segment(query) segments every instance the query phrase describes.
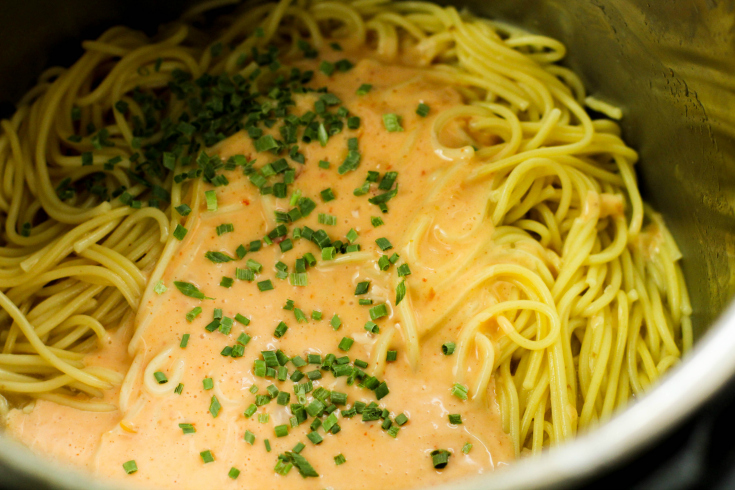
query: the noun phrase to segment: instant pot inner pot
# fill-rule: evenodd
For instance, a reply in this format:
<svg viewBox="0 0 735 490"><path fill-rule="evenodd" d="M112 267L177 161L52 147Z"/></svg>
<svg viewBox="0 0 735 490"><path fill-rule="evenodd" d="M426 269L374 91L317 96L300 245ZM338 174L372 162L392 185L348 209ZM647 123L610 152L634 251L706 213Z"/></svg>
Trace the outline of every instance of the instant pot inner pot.
<svg viewBox="0 0 735 490"><path fill-rule="evenodd" d="M726 309L735 289L735 0L670 0L665 2L630 0L462 0L452 4L562 40L569 50L564 63L580 75L589 93L623 108L622 126L625 140L641 154L637 175L646 200L662 213L684 256L682 265L691 296L695 334L699 339ZM81 53L80 40L96 37L108 27L120 23L152 33L159 24L176 18L191 2L148 0L28 0L0 3L0 116L12 115L13 105L32 84L42 69L53 64L70 65ZM551 485L618 461L626 440L610 441L610 448L618 448L617 454L599 452L594 463L579 457L577 466L570 460L575 448L565 448L535 461L519 462L494 481L504 487L523 482L524 488ZM76 475L36 459L26 450L0 436L0 488L99 488ZM678 379L695 383L706 362L700 359L715 349L706 344L673 375ZM666 413L672 383L665 383L637 405ZM735 314L721 320L708 337L735 346ZM649 436L657 436L696 407L698 400L663 421ZM544 474L519 476L533 466L546 468ZM486 475L470 484L479 488L492 475ZM722 381L735 370L734 363L721 375ZM583 448L585 440L569 444ZM708 387L710 391L721 385L720 381ZM643 445L630 444L631 451Z"/></svg>

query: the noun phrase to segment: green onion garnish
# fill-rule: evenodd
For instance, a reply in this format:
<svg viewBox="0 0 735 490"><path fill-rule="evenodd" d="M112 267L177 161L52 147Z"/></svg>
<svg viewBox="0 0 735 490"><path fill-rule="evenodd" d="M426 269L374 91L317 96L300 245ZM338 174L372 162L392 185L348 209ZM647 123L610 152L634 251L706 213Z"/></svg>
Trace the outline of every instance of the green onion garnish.
<svg viewBox="0 0 735 490"><path fill-rule="evenodd" d="M226 233L234 232L234 225L231 223L225 223L227 224L218 225L216 228L216 232L218 236L220 236Z"/></svg>
<svg viewBox="0 0 735 490"><path fill-rule="evenodd" d="M422 102L421 104L420 102L416 110L416 114L417 114L422 117L426 117L429 114L430 108L429 106Z"/></svg>
<svg viewBox="0 0 735 490"><path fill-rule="evenodd" d="M158 384L164 384L168 382L168 380L166 376L163 372L158 371L154 373L154 377L156 380Z"/></svg>
<svg viewBox="0 0 735 490"><path fill-rule="evenodd" d="M471 450L473 446L470 442L466 442L463 447L462 450L462 451L464 454L468 454Z"/></svg>
<svg viewBox="0 0 735 490"><path fill-rule="evenodd" d="M455 383L451 389L451 393L458 398L462 400L467 400L468 396L468 387L465 386L459 383Z"/></svg>
<svg viewBox="0 0 735 490"><path fill-rule="evenodd" d="M402 277L410 275L411 273L410 267L405 263L404 263L397 267L397 272L400 278L401 277Z"/></svg>
<svg viewBox="0 0 735 490"><path fill-rule="evenodd" d="M445 342L442 346L441 348L444 355L450 355L454 353L456 346L457 345L453 342Z"/></svg>
<svg viewBox="0 0 735 490"><path fill-rule="evenodd" d="M262 292L272 290L274 289L274 287L271 280L266 280L264 281L258 282L257 285L258 289Z"/></svg>
<svg viewBox="0 0 735 490"><path fill-rule="evenodd" d="M205 390L209 390L213 389L214 385L213 379L211 378L204 378L203 381L203 389Z"/></svg>
<svg viewBox="0 0 735 490"><path fill-rule="evenodd" d="M190 336L191 335L187 333L182 336L182 339L180 343L180 348L185 348L187 347Z"/></svg>
<svg viewBox="0 0 735 490"><path fill-rule="evenodd" d="M197 299L212 299L205 296L197 287L190 283L178 281L174 281L174 284L179 291L186 296L191 297Z"/></svg>
<svg viewBox="0 0 735 490"><path fill-rule="evenodd" d="M405 280L398 284L396 288L396 296L395 305L398 306L405 297L406 293L406 287Z"/></svg>
<svg viewBox="0 0 735 490"><path fill-rule="evenodd" d="M136 463L134 459L129 461L125 462L122 466L126 474L132 474L138 471L138 468Z"/></svg>
<svg viewBox="0 0 735 490"><path fill-rule="evenodd" d="M213 417L214 418L218 417L219 411L222 409L221 405L216 397L217 396L212 396L209 411Z"/></svg>
<svg viewBox="0 0 735 490"><path fill-rule="evenodd" d="M433 467L437 469L441 469L445 468L448 462L449 456L452 454L448 451L443 449L438 449L431 452L432 461Z"/></svg>
<svg viewBox="0 0 735 490"><path fill-rule="evenodd" d="M404 131L400 123L400 117L393 113L383 114L383 122L385 127L387 131L392 132L397 132Z"/></svg>
<svg viewBox="0 0 735 490"><path fill-rule="evenodd" d="M350 349L354 342L355 341L351 338L347 337L343 337L338 346L339 349L346 352Z"/></svg>
<svg viewBox="0 0 735 490"><path fill-rule="evenodd" d="M456 425L462 424L462 419L461 414L449 414L448 417L449 423Z"/></svg>
<svg viewBox="0 0 735 490"><path fill-rule="evenodd" d="M366 95L372 89L372 85L370 84L362 84L358 89L355 94L362 96L362 95Z"/></svg>
<svg viewBox="0 0 735 490"><path fill-rule="evenodd" d="M382 237L375 240L376 243L382 251L388 250L393 248L393 246L389 240L386 238Z"/></svg>
<svg viewBox="0 0 735 490"><path fill-rule="evenodd" d="M337 314L335 314L330 321L330 324L334 330L338 330L342 324L341 320Z"/></svg>
<svg viewBox="0 0 735 490"><path fill-rule="evenodd" d="M383 303L382 303L370 308L369 312L370 316L373 321L388 315L387 306Z"/></svg>
<svg viewBox="0 0 735 490"><path fill-rule="evenodd" d="M244 436L244 440L251 445L253 445L256 439L255 434L248 430L246 430Z"/></svg>
<svg viewBox="0 0 735 490"><path fill-rule="evenodd" d="M185 434L189 434L196 433L196 430L192 424L188 423L181 423L177 425L182 429L184 435Z"/></svg>
<svg viewBox="0 0 735 490"><path fill-rule="evenodd" d="M395 423L400 426L401 426L408 422L408 417L403 413L402 413L395 417Z"/></svg>
<svg viewBox="0 0 735 490"><path fill-rule="evenodd" d="M285 425L280 425L275 427L274 429L276 437L283 437L287 436L289 432L288 429L288 425L283 424Z"/></svg>
<svg viewBox="0 0 735 490"><path fill-rule="evenodd" d="M229 470L228 475L231 479L237 479L240 474L240 470L234 467L233 467Z"/></svg>
<svg viewBox="0 0 735 490"><path fill-rule="evenodd" d="M328 188L321 191L320 194L323 202L327 202L331 201L335 199L334 191L330 188Z"/></svg>
<svg viewBox="0 0 735 490"><path fill-rule="evenodd" d="M181 395L183 391L184 386L183 383L179 383L173 392L179 395Z"/></svg>
<svg viewBox="0 0 735 490"><path fill-rule="evenodd" d="M198 306L186 313L185 317L188 322L191 322L201 314L202 310L202 308Z"/></svg>
<svg viewBox="0 0 735 490"><path fill-rule="evenodd" d="M346 459L342 453L341 453L334 457L334 460L336 465L340 465L346 462Z"/></svg>
<svg viewBox="0 0 735 490"><path fill-rule="evenodd" d="M362 295L367 293L370 287L370 281L365 281L358 283L355 290L355 295Z"/></svg>
<svg viewBox="0 0 735 490"><path fill-rule="evenodd" d="M388 350L386 356L386 361L388 362L392 362L397 360L397 351L395 350Z"/></svg>
<svg viewBox="0 0 735 490"><path fill-rule="evenodd" d="M205 191L205 198L208 211L215 211L218 209L218 205L216 193L214 190Z"/></svg>
<svg viewBox="0 0 735 490"><path fill-rule="evenodd" d="M180 241L183 240L186 235L188 231L187 229L179 224L177 224L175 229L173 233L174 238L175 238Z"/></svg>
<svg viewBox="0 0 735 490"><path fill-rule="evenodd" d="M199 453L202 460L205 464L208 463L214 462L215 460L211 450L206 450Z"/></svg>

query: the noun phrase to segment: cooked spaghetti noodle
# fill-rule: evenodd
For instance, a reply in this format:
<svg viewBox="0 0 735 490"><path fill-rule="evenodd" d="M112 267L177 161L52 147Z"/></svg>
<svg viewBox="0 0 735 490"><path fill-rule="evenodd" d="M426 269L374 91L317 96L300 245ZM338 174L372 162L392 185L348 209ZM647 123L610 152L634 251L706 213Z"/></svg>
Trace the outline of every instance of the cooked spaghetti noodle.
<svg viewBox="0 0 735 490"><path fill-rule="evenodd" d="M437 337L457 344L452 358L454 382L465 387L470 403L487 404L489 390L496 392L504 431L509 434L516 455L560 443L605 420L657 381L692 346L691 308L678 262L682 257L660 216L643 204L635 179L636 152L625 145L613 120L591 118L584 105L618 120L621 110L586 94L579 77L558 64L566 50L560 42L454 9L423 2L285 0L232 11L224 28L201 31L195 27L200 16L231 1L204 3L152 39L125 27L113 27L96 40L84 42L85 54L70 68L50 68L20 103L15 114L0 124L0 208L5 232L0 253L0 416L12 405L38 398L88 411L122 411L124 428L141 408L140 383L151 396L171 395L188 367L175 357L175 343L148 357L144 337L156 317L145 308L160 290L167 268L183 246L174 229L195 229L210 206L203 191L214 188L211 168L196 166L201 154L246 127L244 112L220 119L195 116L189 92L204 86L230 93L231 76L247 81L254 98L277 75L287 76L311 49L319 53L338 40L348 53L389 65L409 66L430 83L451 87L462 101L432 116L430 134L432 149L445 162L420 199L404 235L391 237L405 264L433 271L424 283L397 276L381 291L397 323L381 330L370 354L371 375L382 377L389 349L402 349L412 370L420 376L427 341ZM130 370L126 373L85 364L85 354L110 341L111 330L129 340ZM379 252L369 249L318 262L317 270L325 274L353 265L377 280ZM447 219L447 201L473 189L485 197L465 204L469 218L461 227ZM268 230L275 227L280 208L270 195L261 198ZM438 312L414 305L433 295L443 298ZM401 153L408 155L420 135L407 129ZM118 403L100 402L104 392L122 384ZM200 102L211 114L222 110L214 98ZM153 373L168 372L170 384L156 384ZM279 60L258 59L276 45Z"/></svg>

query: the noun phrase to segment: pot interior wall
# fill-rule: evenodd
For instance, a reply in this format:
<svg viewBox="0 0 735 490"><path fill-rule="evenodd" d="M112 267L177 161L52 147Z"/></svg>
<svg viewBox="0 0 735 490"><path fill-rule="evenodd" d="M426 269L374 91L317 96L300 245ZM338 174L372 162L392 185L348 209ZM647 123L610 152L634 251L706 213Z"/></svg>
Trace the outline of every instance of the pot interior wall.
<svg viewBox="0 0 735 490"><path fill-rule="evenodd" d="M641 153L638 174L645 198L662 213L684 255L683 265L694 309L694 325L698 337L724 309L735 293L735 76L735 0L673 0L659 3L634 0L459 0L453 4L467 7L476 13L506 21L562 40L570 50L564 63L581 75L589 93L624 108L623 130L626 141ZM154 33L156 25L176 17L189 2L150 0L28 0L0 3L0 117L12 114L12 104L27 90L44 67L54 64L68 65L81 54L80 40L98 36L106 27L122 23ZM0 483L11 480L21 488L48 488L0 464Z"/></svg>

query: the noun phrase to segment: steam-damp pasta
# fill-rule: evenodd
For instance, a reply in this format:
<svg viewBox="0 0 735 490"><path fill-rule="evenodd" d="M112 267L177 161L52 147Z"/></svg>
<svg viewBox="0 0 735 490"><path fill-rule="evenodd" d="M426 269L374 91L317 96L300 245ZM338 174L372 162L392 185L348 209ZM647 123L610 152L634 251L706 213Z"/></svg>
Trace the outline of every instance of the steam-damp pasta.
<svg viewBox="0 0 735 490"><path fill-rule="evenodd" d="M635 178L636 152L625 144L616 121L625 111L586 91L578 76L560 64L567 48L558 41L464 11L423 2L284 0L277 3L204 2L151 37L127 27L114 27L83 45L84 55L69 68L50 67L0 126L0 214L4 231L0 253L0 414L5 433L39 453L116 481L157 488L407 488L428 486L488 471L562 443L605 422L658 381L692 347L691 311L678 248L661 217L642 200Z"/></svg>

